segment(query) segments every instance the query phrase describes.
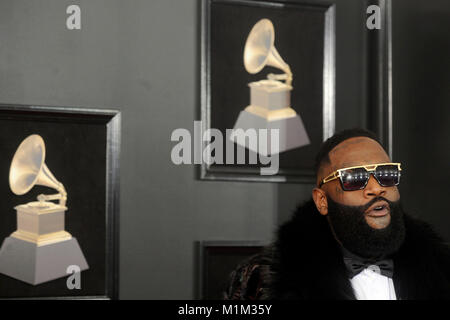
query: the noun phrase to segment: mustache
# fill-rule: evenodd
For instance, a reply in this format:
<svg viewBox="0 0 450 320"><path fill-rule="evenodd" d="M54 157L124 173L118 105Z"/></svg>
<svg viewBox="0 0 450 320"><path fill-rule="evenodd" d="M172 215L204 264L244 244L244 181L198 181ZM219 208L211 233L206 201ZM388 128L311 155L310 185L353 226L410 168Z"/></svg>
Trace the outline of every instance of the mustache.
<svg viewBox="0 0 450 320"><path fill-rule="evenodd" d="M367 203L361 206L356 207L363 212L364 212L375 203L379 201L383 201L387 202L390 208L392 208L394 204L395 203L381 196L378 196L374 198Z"/></svg>

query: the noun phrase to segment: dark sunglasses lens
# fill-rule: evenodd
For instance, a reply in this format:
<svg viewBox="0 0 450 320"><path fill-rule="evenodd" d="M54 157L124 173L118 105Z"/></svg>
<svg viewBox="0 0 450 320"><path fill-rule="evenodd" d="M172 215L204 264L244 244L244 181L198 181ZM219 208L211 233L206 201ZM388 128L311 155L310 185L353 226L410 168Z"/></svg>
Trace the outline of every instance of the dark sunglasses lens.
<svg viewBox="0 0 450 320"><path fill-rule="evenodd" d="M341 172L341 178L342 186L345 191L350 191L359 190L365 187L366 184L369 178L369 173L363 168L356 168L354 169L349 169Z"/></svg>
<svg viewBox="0 0 450 320"><path fill-rule="evenodd" d="M376 167L375 175L374 173L376 179L381 186L389 187L394 186L399 184L399 182L401 174L397 166L393 165L385 165L381 166Z"/></svg>

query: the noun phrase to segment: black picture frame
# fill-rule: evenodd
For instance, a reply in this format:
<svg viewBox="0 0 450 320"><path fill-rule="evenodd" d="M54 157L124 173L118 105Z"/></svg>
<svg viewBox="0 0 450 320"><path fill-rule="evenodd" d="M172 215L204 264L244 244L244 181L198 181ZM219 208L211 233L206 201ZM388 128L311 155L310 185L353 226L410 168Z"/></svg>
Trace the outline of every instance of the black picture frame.
<svg viewBox="0 0 450 320"><path fill-rule="evenodd" d="M255 17L264 18L273 10L273 17L283 17L283 11L292 15L297 11L309 13L313 16L321 15L322 19L315 19L321 23L322 57L316 63L321 65L320 70L313 74L321 74L321 98L307 103L313 105L321 102L320 112L316 115L295 108L301 104L298 96L292 96L292 106L302 118L307 131L312 130L314 138L311 146L288 151L280 154L280 167L277 175L261 175L259 166L252 165L219 165L202 163L199 169L199 179L207 180L300 183L313 184L315 176L313 166L313 158L322 142L334 134L336 123L336 90L335 86L336 68L335 54L336 30L336 11L337 1L285 0L270 1L260 0L201 0L201 40L200 47L201 55L200 68L200 115L203 132L212 128L218 128L225 137L224 128L232 129L234 124L232 119L236 119L238 114L248 103L248 97L242 98L242 94L247 94L248 90L243 84L262 79L270 72L280 73L275 69L268 67L256 75L248 75L241 60L246 37L252 26L259 20ZM382 28L378 30L363 30L363 44L362 53L365 57L366 101L366 119L361 123L356 123L352 126L362 126L376 133L392 158L392 127L391 22L391 0L366 0L364 4L368 7L373 4L381 6ZM274 22L276 35L275 46L288 64L294 59L288 60L290 53L286 46L280 50L282 38L293 31ZM228 87L220 85L232 83L230 81L239 82L243 90L229 90L228 96L223 92ZM246 22L239 23L243 18L235 13L245 9ZM216 84L218 75L231 80ZM296 70L291 65L294 75L294 92L296 88ZM239 45L227 43L235 36ZM313 30L316 26L313 19L307 23ZM217 67L224 62L234 61L232 68L230 64ZM235 92L239 91L240 98L233 99ZM202 142L202 151L206 148L208 142ZM308 100L304 90L302 99ZM217 45L218 41L223 41L224 45ZM230 48L228 52L223 51L224 47ZM239 73L233 74L236 69L240 69ZM238 27L230 27L231 23ZM229 55L236 56L232 60ZM235 7L236 11L228 10ZM307 56L306 52L299 55ZM302 80L309 77L304 75Z"/></svg>
<svg viewBox="0 0 450 320"><path fill-rule="evenodd" d="M365 0L365 5L367 8L372 5L376 5L380 8L381 22L381 29L377 30L373 30L365 29L365 53L367 57L367 89L368 129L376 133L380 141L385 148L391 159L393 158L393 105L392 66L392 0Z"/></svg>
<svg viewBox="0 0 450 320"><path fill-rule="evenodd" d="M119 177L120 163L121 111L83 108L0 104L0 126L2 133L0 148L0 189L7 199L0 204L0 209L4 216L0 227L1 241L16 229L14 205L34 201L39 192L46 193L54 193L51 188L36 186L25 195L17 196L10 191L7 177L12 157L20 142L31 134L40 134L44 139L46 146L46 163L57 179L65 184L68 194L68 209L65 220L67 230L77 238L90 269L81 272L81 289L69 290L66 285L67 277L57 279L34 286L0 274L0 299L119 299L119 234L120 182Z"/></svg>
<svg viewBox="0 0 450 320"><path fill-rule="evenodd" d="M198 295L198 299L205 300L220 300L224 298L221 295L226 286L232 271L242 262L247 258L260 253L268 243L258 240L250 241L228 240L217 240L215 241L200 241L197 243L199 252L198 265L199 278L198 286L199 290Z"/></svg>

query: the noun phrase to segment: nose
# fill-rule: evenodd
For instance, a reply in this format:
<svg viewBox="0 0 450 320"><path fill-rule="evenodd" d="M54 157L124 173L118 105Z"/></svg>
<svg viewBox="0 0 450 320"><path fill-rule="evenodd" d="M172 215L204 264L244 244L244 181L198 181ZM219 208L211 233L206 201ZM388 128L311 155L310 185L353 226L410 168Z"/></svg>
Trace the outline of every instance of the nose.
<svg viewBox="0 0 450 320"><path fill-rule="evenodd" d="M364 190L363 189L365 198L370 198L380 196L384 196L386 192L386 188L380 185L373 176L371 174L368 182Z"/></svg>

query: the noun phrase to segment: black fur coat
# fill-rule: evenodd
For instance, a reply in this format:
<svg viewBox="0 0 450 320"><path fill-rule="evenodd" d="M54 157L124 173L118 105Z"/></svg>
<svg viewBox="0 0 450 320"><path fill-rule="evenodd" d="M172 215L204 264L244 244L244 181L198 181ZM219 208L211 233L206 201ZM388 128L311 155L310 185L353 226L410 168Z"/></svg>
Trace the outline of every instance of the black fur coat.
<svg viewBox="0 0 450 320"><path fill-rule="evenodd" d="M224 294L224 299L355 299L352 287L347 275L340 248L332 234L326 218L318 213L314 203L311 199L296 210L292 219L280 227L277 239L273 245L266 248L264 253L251 258L239 266L231 275L229 285ZM392 257L394 261L394 274L393 278L397 299L450 299L450 249L433 231L429 225L405 214L406 238L400 250Z"/></svg>

